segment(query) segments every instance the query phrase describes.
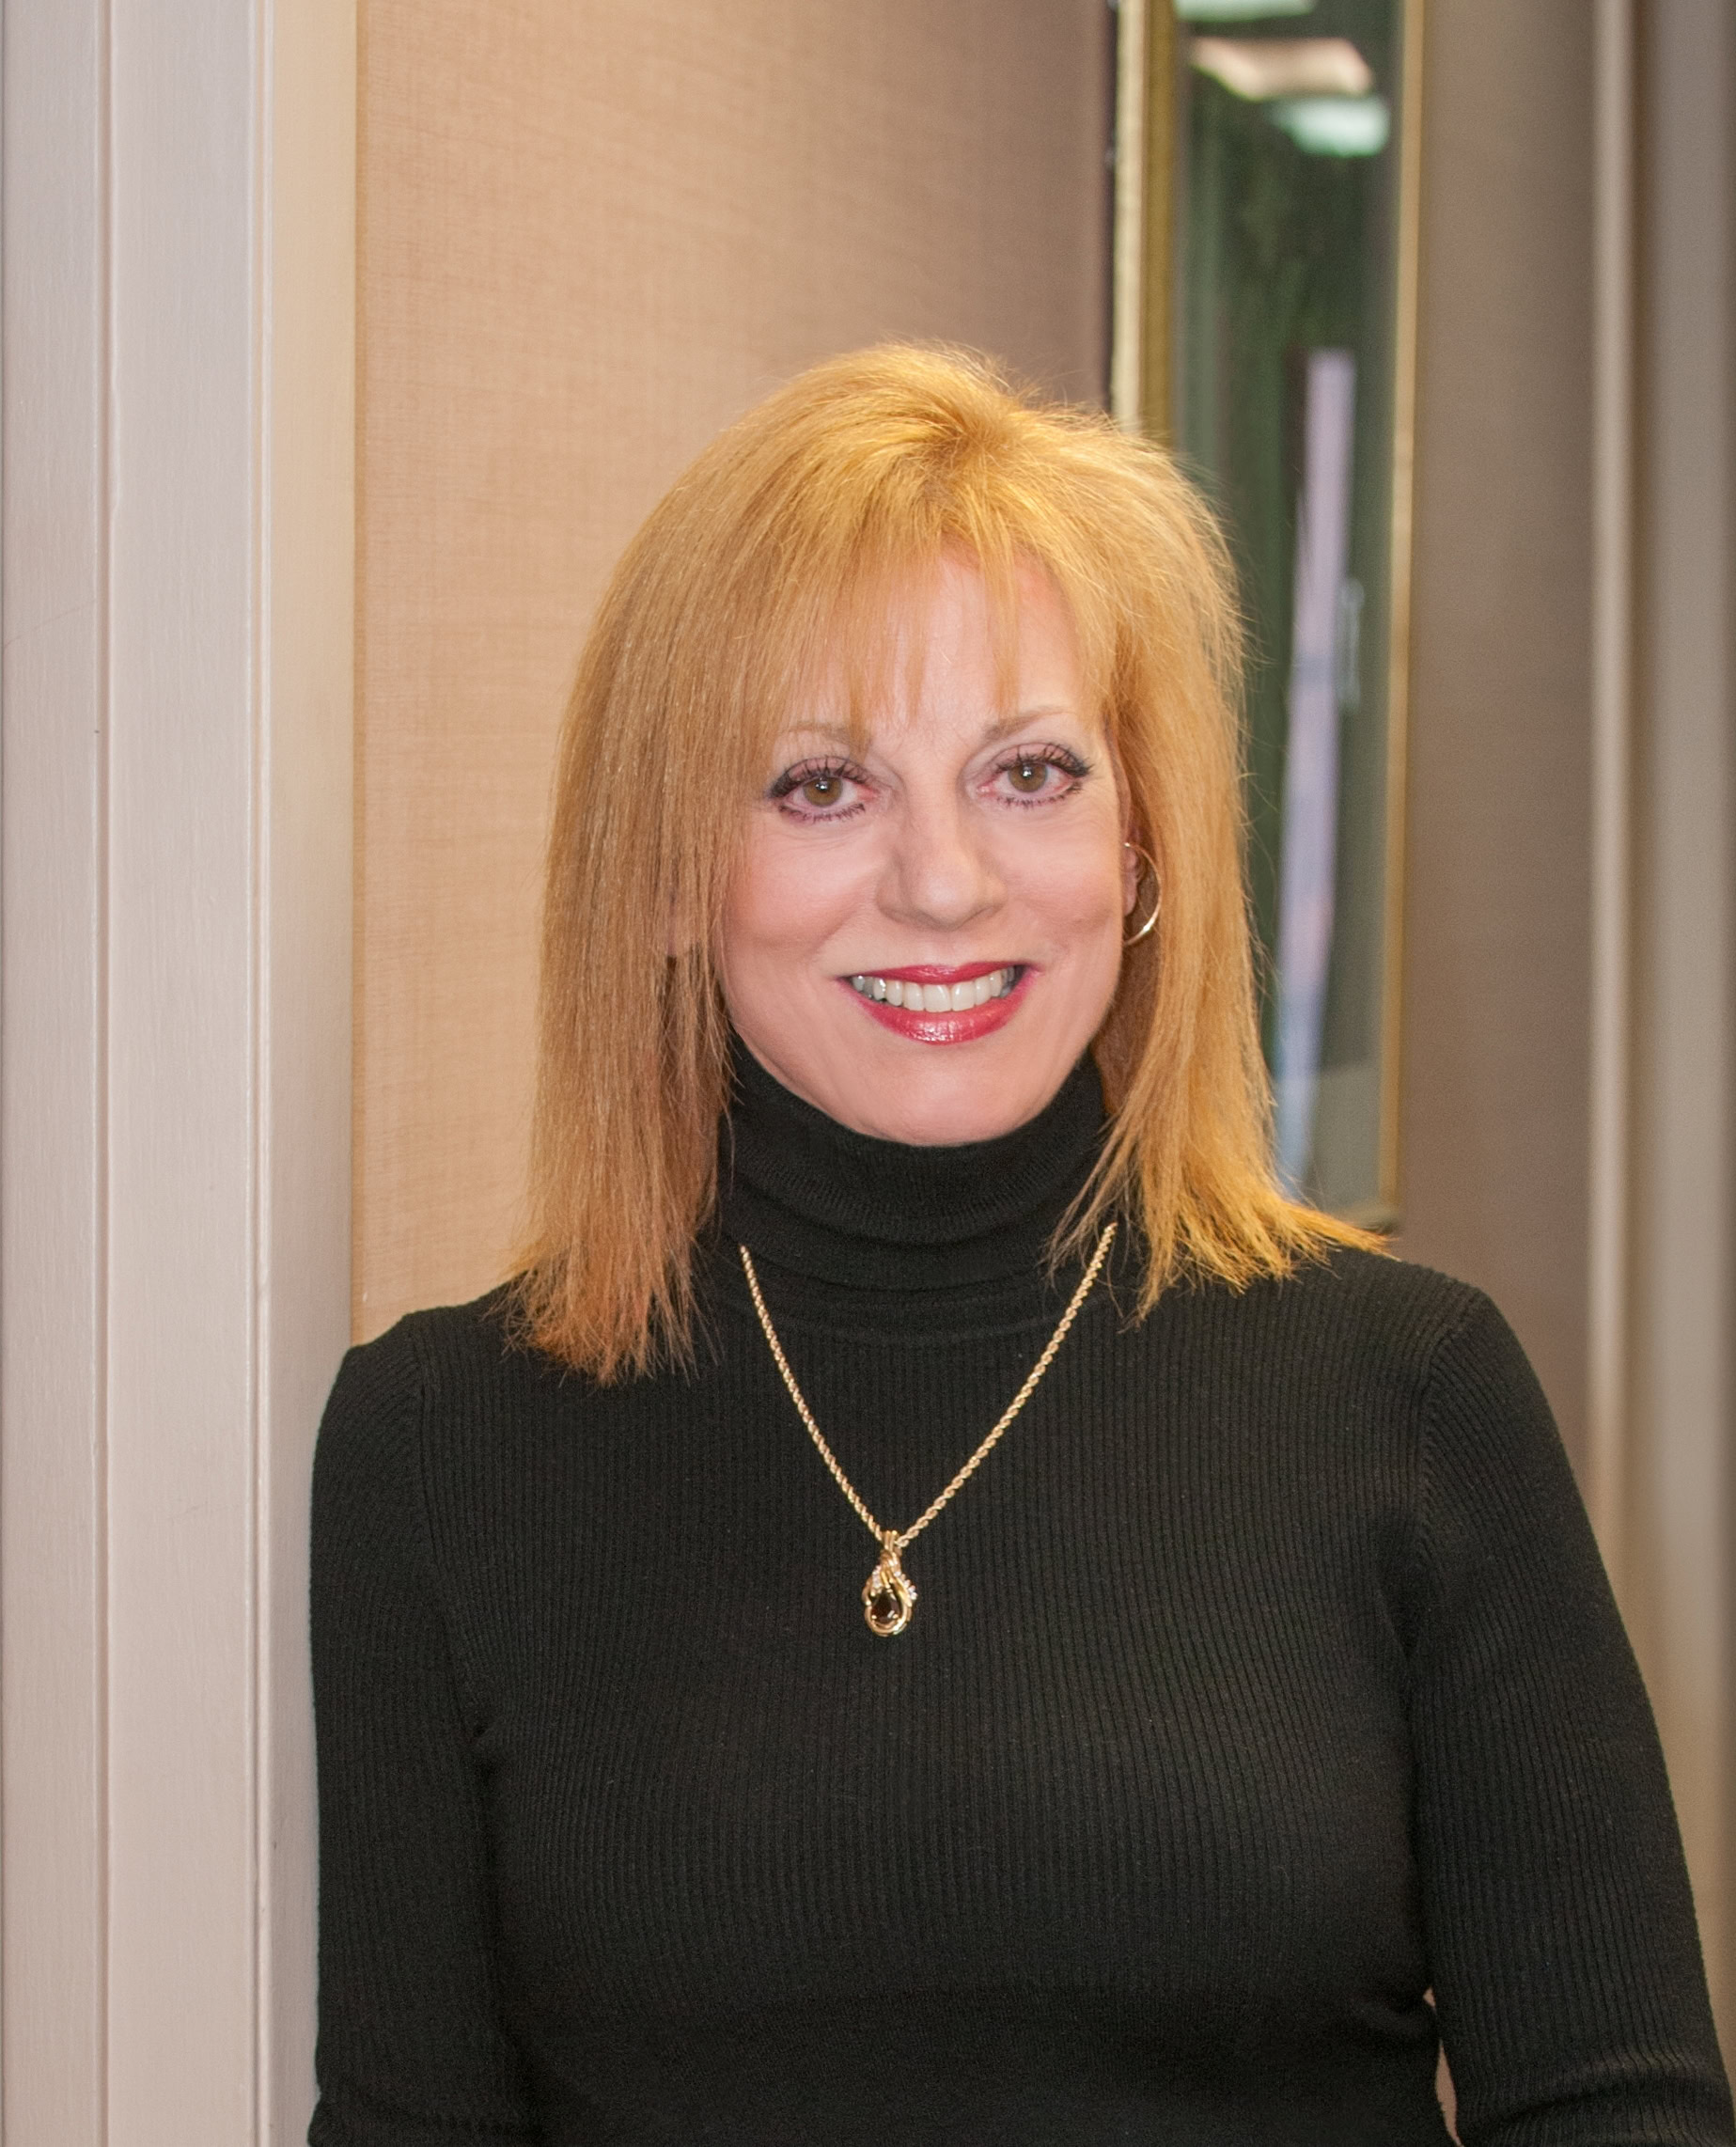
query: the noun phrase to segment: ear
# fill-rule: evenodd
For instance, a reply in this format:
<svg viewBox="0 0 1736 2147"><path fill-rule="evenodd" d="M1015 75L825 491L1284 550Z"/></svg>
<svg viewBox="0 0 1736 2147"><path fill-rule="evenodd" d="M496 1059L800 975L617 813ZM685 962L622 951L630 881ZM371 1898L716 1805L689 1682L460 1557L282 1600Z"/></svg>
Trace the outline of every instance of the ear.
<svg viewBox="0 0 1736 2147"><path fill-rule="evenodd" d="M1144 868L1141 858L1133 845L1136 838L1131 823L1125 831L1120 854L1123 884L1123 916L1131 916L1136 903L1139 880Z"/></svg>

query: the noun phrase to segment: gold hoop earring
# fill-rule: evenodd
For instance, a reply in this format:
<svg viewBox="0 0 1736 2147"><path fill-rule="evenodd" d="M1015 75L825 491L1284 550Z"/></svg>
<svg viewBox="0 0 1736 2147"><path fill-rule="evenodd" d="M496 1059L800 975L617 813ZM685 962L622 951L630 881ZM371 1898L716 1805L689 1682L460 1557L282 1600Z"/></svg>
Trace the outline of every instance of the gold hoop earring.
<svg viewBox="0 0 1736 2147"><path fill-rule="evenodd" d="M1130 948L1143 940L1152 932L1157 923L1162 905L1162 890L1154 859L1142 847L1125 840L1122 847L1132 852L1150 874L1153 889L1153 899L1150 915L1134 932L1123 936L1123 948ZM1146 876L1143 870L1139 877Z"/></svg>

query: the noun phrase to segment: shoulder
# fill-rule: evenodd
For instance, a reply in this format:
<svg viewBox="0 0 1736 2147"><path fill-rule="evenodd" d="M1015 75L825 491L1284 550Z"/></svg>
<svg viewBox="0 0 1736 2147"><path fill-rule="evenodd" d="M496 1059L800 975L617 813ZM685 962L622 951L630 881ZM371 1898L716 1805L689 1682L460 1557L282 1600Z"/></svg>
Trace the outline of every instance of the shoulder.
<svg viewBox="0 0 1736 2147"><path fill-rule="evenodd" d="M409 1405L461 1405L467 1400L479 1406L500 1387L561 1378L560 1369L540 1353L522 1343L514 1333L510 1285L503 1285L466 1304L411 1311L373 1340L351 1347L342 1362L326 1416L346 1421L359 1411L401 1415Z"/></svg>
<svg viewBox="0 0 1736 2147"><path fill-rule="evenodd" d="M1491 1302L1477 1288L1424 1266L1353 1247L1337 1247L1322 1257L1302 1259L1283 1277L1259 1280L1238 1292L1219 1284L1181 1285L1172 1295L1171 1313L1207 1345L1321 1375L1337 1371L1399 1384L1419 1399L1442 1360L1463 1334L1488 1319L1504 1327Z"/></svg>
<svg viewBox="0 0 1736 2147"><path fill-rule="evenodd" d="M1326 1260L1301 1267L1278 1288L1295 1306L1297 1322L1316 1346L1343 1349L1403 1380L1414 1391L1423 1430L1439 1433L1462 1422L1509 1423L1516 1412L1553 1423L1534 1372L1506 1317L1483 1290L1423 1265L1353 1248L1342 1248Z"/></svg>
<svg viewBox="0 0 1736 2147"><path fill-rule="evenodd" d="M509 1290L503 1286L465 1305L418 1310L405 1316L379 1337L351 1348L343 1359L321 1421L315 1460L316 1506L322 1489L348 1497L368 1491L380 1497L388 1479L402 1496L417 1496L438 1456L482 1443L491 1426L516 1419L536 1393L562 1383L561 1368L514 1339Z"/></svg>
<svg viewBox="0 0 1736 2147"><path fill-rule="evenodd" d="M409 1312L374 1339L352 1346L346 1355L338 1382L367 1388L398 1387L407 1380L425 1381L467 1367L475 1371L497 1360L504 1363L512 1354L510 1285L502 1285L465 1304L430 1308Z"/></svg>
<svg viewBox="0 0 1736 2147"><path fill-rule="evenodd" d="M1379 1390L1398 1403L1414 1465L1419 1518L1437 1559L1475 1566L1505 1536L1521 1543L1539 1527L1567 1533L1587 1571L1596 1566L1572 1471L1548 1401L1517 1337L1494 1303L1480 1290L1424 1267L1348 1250L1278 1286L1303 1310L1298 1324L1308 1334L1318 1362L1340 1366L1327 1383L1339 1398Z"/></svg>
<svg viewBox="0 0 1736 2147"><path fill-rule="evenodd" d="M1384 1252L1353 1246L1334 1246L1319 1257L1303 1257L1275 1285L1277 1292L1324 1320L1344 1320L1413 1336L1425 1346L1488 1300L1472 1285L1431 1268Z"/></svg>
<svg viewBox="0 0 1736 2147"><path fill-rule="evenodd" d="M1479 1403L1509 1403L1519 1389L1527 1401L1541 1400L1536 1377L1511 1327L1491 1297L1473 1285L1413 1262L1344 1247L1325 1260L1301 1266L1276 1287L1280 1301L1289 1300L1297 1327L1317 1342L1344 1344L1411 1370L1433 1418L1478 1410Z"/></svg>
<svg viewBox="0 0 1736 2147"><path fill-rule="evenodd" d="M1237 1293L1222 1285L1181 1286L1161 1301L1150 1324L1146 1375L1160 1392L1181 1387L1221 1426L1243 1425L1263 1454L1282 1446L1303 1466L1338 1467L1358 1456L1414 1502L1424 1501L1430 1483L1464 1473L1558 1472L1566 1464L1549 1410L1518 1341L1492 1301L1474 1286L1417 1264L1354 1248L1342 1248Z"/></svg>

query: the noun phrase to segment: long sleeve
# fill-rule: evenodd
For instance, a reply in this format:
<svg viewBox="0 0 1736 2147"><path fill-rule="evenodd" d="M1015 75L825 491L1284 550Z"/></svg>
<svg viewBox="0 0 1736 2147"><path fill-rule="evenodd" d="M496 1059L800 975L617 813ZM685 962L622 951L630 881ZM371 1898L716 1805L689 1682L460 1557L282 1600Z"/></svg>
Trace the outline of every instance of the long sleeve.
<svg viewBox="0 0 1736 2147"><path fill-rule="evenodd" d="M309 2136L316 2147L454 2147L455 2141L540 2139L513 2048L502 2029L485 1838L472 1737L429 1538L420 1475L421 1388L412 1331L401 1326L382 1341L350 1354L329 1403L318 1448L313 1498L312 1623L321 1822L319 2105Z"/></svg>
<svg viewBox="0 0 1736 2147"><path fill-rule="evenodd" d="M1479 1298L1436 1355L1427 1402L1411 1714L1417 1769L1417 1849L1437 2001L1467 2147L1613 2147L1625 2142L1725 2143L1731 2138L1731 2114L1700 1969L1692 1904L1660 1749L1649 1708L1563 1450L1533 1373L1498 1313Z"/></svg>

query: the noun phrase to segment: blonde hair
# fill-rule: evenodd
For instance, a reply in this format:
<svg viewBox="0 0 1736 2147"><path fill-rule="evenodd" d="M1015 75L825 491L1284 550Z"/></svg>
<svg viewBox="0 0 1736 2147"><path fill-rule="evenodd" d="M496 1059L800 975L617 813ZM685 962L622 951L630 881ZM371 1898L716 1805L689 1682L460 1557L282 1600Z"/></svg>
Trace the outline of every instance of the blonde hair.
<svg viewBox="0 0 1736 2147"><path fill-rule="evenodd" d="M1274 1177L1243 884L1239 715L1241 629L1228 554L1210 515L1165 449L1082 411L1037 405L970 353L889 345L823 363L783 387L712 443L652 511L618 565L584 650L559 750L547 872L529 1238L515 1290L524 1337L602 1381L686 1352L694 1320L693 1246L715 1202L718 1121L727 1103L728 1032L717 971L718 921L754 791L798 692L843 666L857 723L885 658L888 604L947 556L967 556L984 574L1004 642L1021 570L1044 572L1072 615L1085 688L1104 720L1138 841L1154 858L1163 899L1156 932L1129 952L1095 1049L1112 1118L1100 1162L1054 1250L1067 1257L1117 1211L1137 1223L1147 1253L1138 1315L1181 1277L1212 1277L1239 1288L1360 1232L1289 1200Z"/></svg>

